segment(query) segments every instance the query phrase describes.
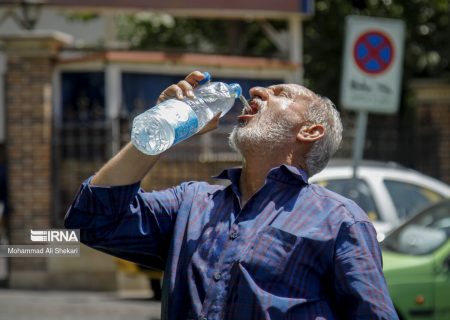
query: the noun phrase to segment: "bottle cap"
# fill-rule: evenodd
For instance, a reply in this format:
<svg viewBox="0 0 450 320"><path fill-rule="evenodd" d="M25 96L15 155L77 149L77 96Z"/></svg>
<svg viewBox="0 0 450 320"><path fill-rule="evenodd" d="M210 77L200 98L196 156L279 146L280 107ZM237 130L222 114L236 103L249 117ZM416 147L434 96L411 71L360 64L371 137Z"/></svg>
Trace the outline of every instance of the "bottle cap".
<svg viewBox="0 0 450 320"><path fill-rule="evenodd" d="M210 76L209 72L205 72L207 71L203 72L204 78L197 83L200 85L202 85L210 81L211 79L211 74Z"/></svg>
<svg viewBox="0 0 450 320"><path fill-rule="evenodd" d="M240 97L242 93L242 89L240 85L236 83L232 83L228 85L230 87L231 91L233 91L236 95L236 99Z"/></svg>

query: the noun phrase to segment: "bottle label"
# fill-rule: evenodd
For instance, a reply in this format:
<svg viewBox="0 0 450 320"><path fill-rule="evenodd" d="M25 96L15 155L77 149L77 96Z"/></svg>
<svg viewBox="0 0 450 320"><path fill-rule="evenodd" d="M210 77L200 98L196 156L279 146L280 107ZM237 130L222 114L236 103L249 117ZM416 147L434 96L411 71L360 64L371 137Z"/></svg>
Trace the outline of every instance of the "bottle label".
<svg viewBox="0 0 450 320"><path fill-rule="evenodd" d="M198 129L198 117L189 105L182 101L174 99L170 99L159 104L157 107L164 117L171 125L174 129L174 133L175 135L173 144L175 144L186 139L196 133Z"/></svg>

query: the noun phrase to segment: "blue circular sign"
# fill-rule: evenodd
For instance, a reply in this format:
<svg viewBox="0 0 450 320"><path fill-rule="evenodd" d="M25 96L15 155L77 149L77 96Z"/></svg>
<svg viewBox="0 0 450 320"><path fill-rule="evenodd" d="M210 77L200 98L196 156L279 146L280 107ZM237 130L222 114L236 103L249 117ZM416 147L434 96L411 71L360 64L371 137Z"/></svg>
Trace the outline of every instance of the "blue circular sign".
<svg viewBox="0 0 450 320"><path fill-rule="evenodd" d="M389 37L381 31L367 31L360 35L356 41L353 50L353 56L356 64L360 70L371 75L377 75L386 71L392 63L394 58L394 47Z"/></svg>

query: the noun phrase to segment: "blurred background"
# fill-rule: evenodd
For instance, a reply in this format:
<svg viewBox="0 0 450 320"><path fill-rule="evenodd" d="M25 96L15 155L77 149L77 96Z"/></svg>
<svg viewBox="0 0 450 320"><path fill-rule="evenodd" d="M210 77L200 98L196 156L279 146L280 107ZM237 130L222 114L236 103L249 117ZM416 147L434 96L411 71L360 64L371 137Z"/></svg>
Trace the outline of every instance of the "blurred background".
<svg viewBox="0 0 450 320"><path fill-rule="evenodd" d="M219 1L152 1L38 0L0 1L0 240L2 244L29 244L29 229L62 228L64 215L81 183L129 141L132 118L155 104L160 92L193 70L210 71L214 80L240 83L247 98L249 88L283 82L301 83L335 102L344 122L344 141L336 157L350 160L356 134L357 112L342 107L340 94L345 34L345 20L348 15L390 18L404 21L405 33L398 111L390 114L369 113L362 158L378 161L366 164L383 172L389 168L422 173L405 188L387 191L368 204L359 204L368 212L385 210L382 203L388 202L395 217L389 230L421 209L449 196L450 170L450 5L448 0L387 0ZM0 319L159 319L160 273L116 259L82 246L81 258L0 258ZM173 148L142 183L145 190L161 189L188 180L214 181L211 177L226 167L239 165L239 157L229 148L227 138L241 109L238 105L222 119L219 129L211 133L190 139ZM347 196L357 199L363 193L377 192L368 181L366 186L352 188ZM440 186L419 182L428 178L442 181ZM330 187L333 177L327 176L317 182ZM384 219L384 213L375 212L371 217L374 221ZM450 317L450 303L446 303L444 315ZM411 199L417 200L412 208L404 209ZM394 201L401 196L404 205ZM424 318L437 319L435 314ZM342 184L334 188L342 191Z"/></svg>

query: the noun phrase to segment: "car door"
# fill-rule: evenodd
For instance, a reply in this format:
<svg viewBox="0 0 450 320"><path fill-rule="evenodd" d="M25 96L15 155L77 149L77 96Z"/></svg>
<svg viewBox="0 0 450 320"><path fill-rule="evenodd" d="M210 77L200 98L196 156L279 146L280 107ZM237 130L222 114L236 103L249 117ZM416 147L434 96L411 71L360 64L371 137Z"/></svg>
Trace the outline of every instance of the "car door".
<svg viewBox="0 0 450 320"><path fill-rule="evenodd" d="M435 320L446 320L450 319L450 238L446 244L436 255L436 264L435 271L436 269L435 280Z"/></svg>
<svg viewBox="0 0 450 320"><path fill-rule="evenodd" d="M434 254L434 275L435 297L434 319L439 320L446 320L450 319L450 201L446 200L440 205L436 205L430 210L431 214L427 219L428 225L436 230L439 230L444 236L444 241L442 245L438 247Z"/></svg>

